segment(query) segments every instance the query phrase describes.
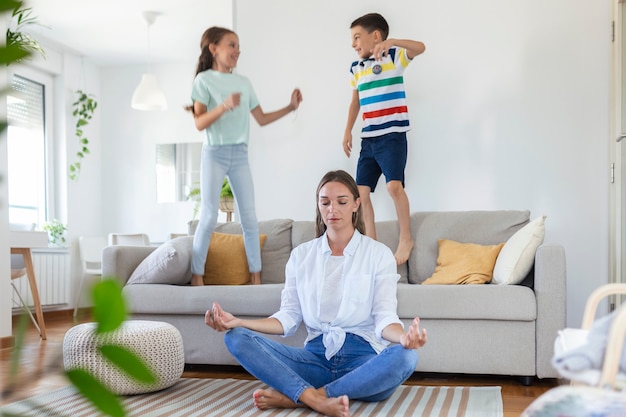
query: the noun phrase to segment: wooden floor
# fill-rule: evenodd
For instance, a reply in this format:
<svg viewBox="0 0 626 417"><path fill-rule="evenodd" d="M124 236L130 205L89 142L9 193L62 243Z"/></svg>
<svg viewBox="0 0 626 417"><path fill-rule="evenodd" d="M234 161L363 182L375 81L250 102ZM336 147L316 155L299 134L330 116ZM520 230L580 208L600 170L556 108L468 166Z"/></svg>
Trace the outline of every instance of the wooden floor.
<svg viewBox="0 0 626 417"><path fill-rule="evenodd" d="M65 332L71 327L80 322L91 321L86 317L75 322L72 318L71 311L46 313L47 341L40 340L35 328L30 323L20 355L17 385L12 387L10 381L12 358L15 353L14 349L0 349L0 386L2 390L1 405L34 395L50 391L69 384L62 374L62 342ZM558 385L559 381L554 379L544 380L536 380L532 386L523 386L515 377L501 377L489 376L415 373L405 384L412 385L477 386L492 385L501 385L504 409L504 417L517 417L537 397L546 391ZM239 367L223 366L199 366L195 365L186 367L183 377L206 378L234 378L251 379L253 378Z"/></svg>

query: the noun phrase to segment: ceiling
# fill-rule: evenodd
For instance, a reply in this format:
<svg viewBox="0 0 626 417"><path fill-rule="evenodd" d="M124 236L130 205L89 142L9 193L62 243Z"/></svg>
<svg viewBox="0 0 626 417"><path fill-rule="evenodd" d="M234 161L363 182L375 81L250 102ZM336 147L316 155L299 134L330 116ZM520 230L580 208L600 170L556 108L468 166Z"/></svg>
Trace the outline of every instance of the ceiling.
<svg viewBox="0 0 626 417"><path fill-rule="evenodd" d="M199 44L202 33L210 26L217 25L232 28L233 0L24 0L24 6L32 8L32 15L37 18L38 25L29 26L28 31L33 37L45 44L47 39L52 44L62 45L71 51L90 60L99 65L126 65L150 62L157 63L195 60L199 54ZM142 16L143 11L153 11L161 13L149 28ZM148 41L150 45L150 54L148 50Z"/></svg>

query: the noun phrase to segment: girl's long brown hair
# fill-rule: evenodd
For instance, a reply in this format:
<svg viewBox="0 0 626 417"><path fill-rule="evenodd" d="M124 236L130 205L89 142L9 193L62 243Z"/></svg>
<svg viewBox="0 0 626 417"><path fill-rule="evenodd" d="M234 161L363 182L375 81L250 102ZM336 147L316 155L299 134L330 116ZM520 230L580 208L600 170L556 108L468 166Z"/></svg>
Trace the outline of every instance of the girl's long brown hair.
<svg viewBox="0 0 626 417"><path fill-rule="evenodd" d="M209 48L210 44L218 44L226 34L235 34L235 32L229 29L216 26L214 26L207 29L202 35L200 45L201 53L197 63L195 75L198 75L199 73L212 68L214 60ZM193 104L185 106L185 110L189 111L193 113Z"/></svg>
<svg viewBox="0 0 626 417"><path fill-rule="evenodd" d="M320 189L326 184L330 182L337 182L346 186L356 201L360 196L356 182L350 174L342 170L337 170L335 171L330 171L323 176L317 188L316 195L316 237L322 236L325 232L327 228L320 213L318 204ZM360 204L357 211L352 214L352 224L360 233L365 234L365 225L362 216L362 207Z"/></svg>

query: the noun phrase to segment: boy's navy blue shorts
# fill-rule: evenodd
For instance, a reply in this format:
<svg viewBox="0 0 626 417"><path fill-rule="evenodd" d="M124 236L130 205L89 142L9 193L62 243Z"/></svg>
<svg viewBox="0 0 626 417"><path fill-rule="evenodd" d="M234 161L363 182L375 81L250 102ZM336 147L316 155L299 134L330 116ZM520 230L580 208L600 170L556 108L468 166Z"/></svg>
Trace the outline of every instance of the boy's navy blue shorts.
<svg viewBox="0 0 626 417"><path fill-rule="evenodd" d="M404 174L407 158L407 145L406 132L393 132L382 136L373 138L363 138L361 142L361 150L357 167L356 181L358 186L369 186L373 193L381 174L384 174L387 183L393 180L401 181L403 188L405 178Z"/></svg>

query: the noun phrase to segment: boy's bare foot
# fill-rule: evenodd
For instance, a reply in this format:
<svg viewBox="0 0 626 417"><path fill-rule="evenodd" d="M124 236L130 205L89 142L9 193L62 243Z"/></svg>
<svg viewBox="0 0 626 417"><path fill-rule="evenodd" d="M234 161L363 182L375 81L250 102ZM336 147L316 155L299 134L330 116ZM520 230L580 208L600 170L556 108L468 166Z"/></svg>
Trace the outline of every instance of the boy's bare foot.
<svg viewBox="0 0 626 417"><path fill-rule="evenodd" d="M253 285L260 285L261 283L261 275L260 271L258 272L251 272L250 275L250 284Z"/></svg>
<svg viewBox="0 0 626 417"><path fill-rule="evenodd" d="M191 285L194 286L203 286L204 284L203 277L202 275L194 274L193 273L191 280Z"/></svg>
<svg viewBox="0 0 626 417"><path fill-rule="evenodd" d="M288 409L305 407L305 404L296 404L289 398L283 394L273 389L258 389L253 394L254 405L261 410L265 410L273 408L284 408Z"/></svg>
<svg viewBox="0 0 626 417"><path fill-rule="evenodd" d="M400 241L397 249L394 255L397 265L400 265L408 261L411 251L414 245L414 241L411 239L407 239L409 240L404 240Z"/></svg>

